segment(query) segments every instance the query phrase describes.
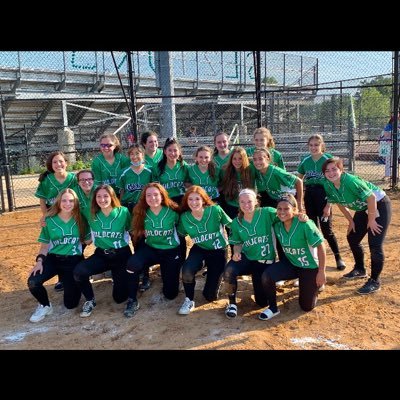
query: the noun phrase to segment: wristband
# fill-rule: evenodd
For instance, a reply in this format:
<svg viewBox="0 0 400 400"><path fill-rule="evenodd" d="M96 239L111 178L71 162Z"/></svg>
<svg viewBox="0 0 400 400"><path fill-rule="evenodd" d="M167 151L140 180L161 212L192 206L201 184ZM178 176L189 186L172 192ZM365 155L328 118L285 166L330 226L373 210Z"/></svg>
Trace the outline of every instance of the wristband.
<svg viewBox="0 0 400 400"><path fill-rule="evenodd" d="M39 259L43 260L41 261L44 262L46 257L44 254L38 254L36 258L36 263Z"/></svg>

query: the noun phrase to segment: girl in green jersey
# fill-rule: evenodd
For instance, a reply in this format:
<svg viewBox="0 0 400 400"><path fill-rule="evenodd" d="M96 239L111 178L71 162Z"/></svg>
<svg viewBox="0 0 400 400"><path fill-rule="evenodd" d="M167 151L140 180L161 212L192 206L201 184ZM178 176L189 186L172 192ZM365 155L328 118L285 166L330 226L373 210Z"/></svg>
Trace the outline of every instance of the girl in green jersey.
<svg viewBox="0 0 400 400"><path fill-rule="evenodd" d="M229 318L235 318L237 315L237 304L236 300L237 284L237 277L243 275L251 275L256 303L261 307L268 304L261 282L261 276L264 270L274 261L276 256L275 239L273 234L272 225L276 220L276 209L269 207L259 208L257 197L255 191L250 189L243 189L239 194L239 198L240 212L238 217L234 219L231 225L231 232L229 238L229 242L233 247L233 253L232 258L225 267L224 276L224 280L228 288L228 297L229 303L226 308L225 315Z"/></svg>
<svg viewBox="0 0 400 400"><path fill-rule="evenodd" d="M306 212L309 218L313 220L316 226L320 228L334 255L336 262L336 266L338 270L344 270L346 266L341 257L337 240L332 228L332 213L326 217L324 215L324 208L327 202L326 195L323 185L325 179L322 170L322 165L327 159L332 158L331 154L325 152L325 143L322 136L318 134L313 134L308 140L309 153L303 157L297 169L299 178L303 179L304 185L304 203Z"/></svg>
<svg viewBox="0 0 400 400"><path fill-rule="evenodd" d="M49 155L46 161L46 171L39 176L39 184L35 194L40 200L40 206L42 213L40 221L41 226L44 226L44 220L47 211L54 202L60 191L66 188L76 189L77 183L75 175L71 172L67 172L67 161L64 153L60 151L55 151ZM58 283L54 287L56 291L63 291L63 286L62 281L59 279Z"/></svg>
<svg viewBox="0 0 400 400"><path fill-rule="evenodd" d="M86 240L90 243L90 235L85 219L81 217L78 197L72 189L66 188L61 191L53 204L47 212L45 218L45 224L42 228L38 241L41 245L35 264L30 273L27 284L31 293L37 300L39 304L37 308L30 318L30 322L38 322L42 320L53 311L47 292L43 284L54 276L58 274L64 283L64 304L66 308L71 309L77 307L81 296L81 292L73 277L74 267L83 259L82 252L82 243Z"/></svg>
<svg viewBox="0 0 400 400"><path fill-rule="evenodd" d="M130 166L130 161L128 157L120 153L120 142L117 136L113 134L103 134L100 138L100 146L101 154L93 159L91 167L95 177L95 188L99 185L110 185L118 195L117 180L123 171Z"/></svg>
<svg viewBox="0 0 400 400"><path fill-rule="evenodd" d="M178 205L170 199L165 188L160 183L148 183L143 190L138 203L133 210L132 229L134 247L145 236L145 244L139 247L128 261L127 265L129 293L128 300L124 314L128 318L132 317L140 307L137 298L137 293L140 273L146 268L156 264L160 264L161 275L163 283L163 294L168 299L173 299L178 295L179 287L179 275L182 262L179 247L180 241L176 228L179 220Z"/></svg>
<svg viewBox="0 0 400 400"><path fill-rule="evenodd" d="M225 236L224 226L229 225L232 221L219 205L214 204L203 188L199 186L194 185L187 190L182 201L180 223L179 221L178 231L183 237L187 234L191 238L193 245L190 250L188 257L185 261L182 268L182 279L186 297L178 312L180 315L187 315L194 309L195 305L194 299L195 283L195 275L202 267L204 262L207 267L206 282L203 291L203 295L207 301L212 301L217 300L221 281L221 277L226 263L226 247L228 243Z"/></svg>
<svg viewBox="0 0 400 400"><path fill-rule="evenodd" d="M89 317L96 305L93 288L89 279L91 275L95 275L106 271L111 270L113 282L113 286L112 295L115 302L119 304L125 301L128 296L128 291L126 267L126 263L129 257L132 253L129 246L130 236L131 215L126 207L121 206L119 201L113 189L110 185L100 185L94 190L91 206L91 211L88 222L91 230L91 234L96 250L92 255L77 265L74 270L74 277L81 289L86 299L80 317Z"/></svg>
<svg viewBox="0 0 400 400"><path fill-rule="evenodd" d="M145 151L145 163L150 169L157 165L160 160L162 159L163 155L163 151L158 148L158 137L157 133L152 131L142 133L140 140L140 143Z"/></svg>
<svg viewBox="0 0 400 400"><path fill-rule="evenodd" d="M275 149L275 143L271 133L269 129L265 127L256 128L253 135L255 146L245 149L250 159L254 155L254 151L258 148L267 148L271 155L271 163L276 166L284 170L285 168L282 156L280 152Z"/></svg>
<svg viewBox="0 0 400 400"><path fill-rule="evenodd" d="M265 270L262 276L262 282L269 307L260 313L259 319L264 320L268 320L278 315L280 312L277 306L276 293L276 281L299 279L299 304L303 311L310 311L315 307L319 290L326 282L325 268L326 254L323 236L312 220L308 220L303 223L299 218L299 214L297 202L293 195L288 194L278 200L277 207L277 215L280 221L274 225L274 231L277 238L282 247L286 257L275 263Z"/></svg>
<svg viewBox="0 0 400 400"><path fill-rule="evenodd" d="M384 264L384 257L383 244L390 222L392 213L391 208L391 201L384 191L371 183L351 174L344 172L343 161L338 158L332 158L325 161L321 168L325 177L324 186L328 202L324 210L324 216L328 216L331 211L331 203L336 203L341 211L348 221L347 240L350 246L355 262L354 269L342 277L349 279L363 278L367 277L364 258L364 251L361 242L367 233L371 260L371 277L362 287L357 290L357 294L367 294L372 293L380 289L380 282L379 278ZM355 211L353 217L348 209Z"/></svg>

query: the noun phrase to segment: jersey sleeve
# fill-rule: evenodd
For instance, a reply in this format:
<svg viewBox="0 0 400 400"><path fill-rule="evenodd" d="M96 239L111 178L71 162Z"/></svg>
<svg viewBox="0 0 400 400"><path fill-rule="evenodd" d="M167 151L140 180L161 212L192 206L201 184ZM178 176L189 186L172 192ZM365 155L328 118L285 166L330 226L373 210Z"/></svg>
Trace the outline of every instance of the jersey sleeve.
<svg viewBox="0 0 400 400"><path fill-rule="evenodd" d="M38 242L44 243L48 244L50 242L50 238L48 228L48 224L46 220L46 226L42 227L38 240Z"/></svg>
<svg viewBox="0 0 400 400"><path fill-rule="evenodd" d="M232 223L232 220L221 207L222 206L216 205L216 208L218 212L219 216L219 218L222 224L228 226L226 227L230 227Z"/></svg>
<svg viewBox="0 0 400 400"><path fill-rule="evenodd" d="M186 236L187 234L183 221L184 215L186 214L182 214L179 219L179 222L177 228L178 234L182 236Z"/></svg>
<svg viewBox="0 0 400 400"><path fill-rule="evenodd" d="M102 184L101 173L101 167L100 162L98 157L95 157L92 162L91 169L94 175L94 187L96 187Z"/></svg>
<svg viewBox="0 0 400 400"><path fill-rule="evenodd" d="M235 218L232 222L231 227L231 231L229 237L229 244L235 245L242 244L243 242L240 237L239 234L239 228L237 223L237 219Z"/></svg>
<svg viewBox="0 0 400 400"><path fill-rule="evenodd" d="M315 224L312 220L309 220L305 222L301 222L299 223L305 224L305 233L308 244L312 247L318 247L324 240L324 238L322 234Z"/></svg>

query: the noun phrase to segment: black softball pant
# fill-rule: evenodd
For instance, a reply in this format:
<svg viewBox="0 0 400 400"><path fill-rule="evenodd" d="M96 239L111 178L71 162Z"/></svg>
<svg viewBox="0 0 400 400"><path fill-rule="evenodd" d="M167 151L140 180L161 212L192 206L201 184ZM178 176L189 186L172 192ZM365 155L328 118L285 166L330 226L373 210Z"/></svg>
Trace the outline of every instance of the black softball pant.
<svg viewBox="0 0 400 400"><path fill-rule="evenodd" d="M327 203L326 194L323 186L319 185L305 185L304 201L306 212L309 218L313 220L316 226L319 227L324 237L327 241L332 251L335 255L339 253L339 249L337 239L333 231L332 226L332 210L329 216L327 221L325 222L321 219L323 216L323 210Z"/></svg>
<svg viewBox="0 0 400 400"><path fill-rule="evenodd" d="M383 244L391 219L392 211L390 198L386 196L377 202L377 209L379 213L379 217L375 218L377 223L382 226L382 232L379 234L373 235L371 231L367 229L368 219L368 215L366 211L356 211L353 217L356 232L351 231L347 236L347 239L354 257L356 270L357 269L365 270L364 251L361 241L368 232L368 241L371 259L371 279L378 280L384 265L384 255Z"/></svg>
<svg viewBox="0 0 400 400"><path fill-rule="evenodd" d="M31 293L41 305L45 306L50 304L47 291L43 285L47 281L57 275L64 285L63 299L65 307L69 309L75 308L79 303L81 295L80 287L77 285L73 277L73 271L75 267L83 258L83 256L61 256L54 254L48 254L43 262L43 270L42 274L36 273L36 275L31 274L26 282Z"/></svg>
<svg viewBox="0 0 400 400"><path fill-rule="evenodd" d="M311 311L315 306L317 302L318 291L318 287L316 283L316 277L318 272L318 268L312 268L314 269L296 267L287 260L285 260L274 263L267 268L262 275L262 284L270 308L272 312L276 312L278 310L276 296L276 287L275 283L278 281L285 280L299 279L299 304L302 310L307 311Z"/></svg>
<svg viewBox="0 0 400 400"><path fill-rule="evenodd" d="M201 269L204 261L207 267L206 282L202 293L206 300L213 301L218 298L219 291L221 284L222 276L226 263L226 249L207 250L202 248L195 244L191 247L188 258L185 261L182 267L182 279L186 297L193 301L196 281L195 278L196 273Z"/></svg>
<svg viewBox="0 0 400 400"><path fill-rule="evenodd" d="M104 250L96 247L94 254L78 264L74 270L74 278L81 289L86 299L91 301L94 297L93 287L89 280L90 276L98 274L106 271L111 270L113 282L113 286L112 295L115 302L119 304L127 300L128 296L128 288L126 266L128 259L132 253L129 245L119 249L113 249L111 253L106 254Z"/></svg>
<svg viewBox="0 0 400 400"><path fill-rule="evenodd" d="M156 264L160 264L160 268L163 285L163 294L168 299L173 299L178 295L179 289L179 278L182 261L180 254L180 246L170 249L156 249L144 243L128 260L126 269L128 284L128 297L135 300L137 299L137 293L139 282L139 275L145 268Z"/></svg>
<svg viewBox="0 0 400 400"><path fill-rule="evenodd" d="M242 253L240 261L235 261L231 259L226 266L224 272L224 280L228 287L228 296L231 298L236 296L237 288L237 277L244 275L252 275L252 281L255 298L255 302L261 307L268 305L268 300L261 282L261 277L265 269L271 265L269 264L265 264L258 261L250 260Z"/></svg>

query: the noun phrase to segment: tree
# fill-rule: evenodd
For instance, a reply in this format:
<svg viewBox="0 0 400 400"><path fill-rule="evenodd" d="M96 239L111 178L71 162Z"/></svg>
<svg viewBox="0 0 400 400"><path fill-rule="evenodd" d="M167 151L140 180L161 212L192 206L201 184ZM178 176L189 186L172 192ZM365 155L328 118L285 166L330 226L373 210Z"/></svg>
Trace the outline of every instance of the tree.
<svg viewBox="0 0 400 400"><path fill-rule="evenodd" d="M263 84L268 85L277 85L278 83L278 82L276 78L271 76L270 77L266 76L268 77L265 77L262 81Z"/></svg>

